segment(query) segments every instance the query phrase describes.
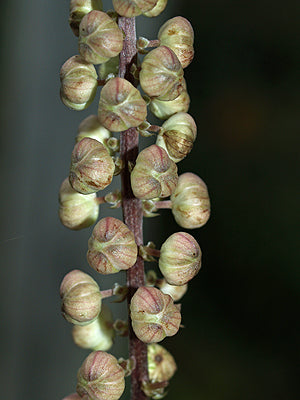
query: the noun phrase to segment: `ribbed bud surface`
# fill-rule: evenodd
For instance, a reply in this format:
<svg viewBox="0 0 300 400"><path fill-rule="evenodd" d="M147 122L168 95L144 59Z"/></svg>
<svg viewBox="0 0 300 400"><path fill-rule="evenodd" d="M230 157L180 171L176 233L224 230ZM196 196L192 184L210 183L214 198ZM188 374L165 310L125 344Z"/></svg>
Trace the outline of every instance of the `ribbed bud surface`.
<svg viewBox="0 0 300 400"><path fill-rule="evenodd" d="M173 302L171 296L162 293L160 290L153 287L140 287L136 292L132 298L130 308L131 317L133 330L138 338L145 343L154 343L159 342L167 336L173 336L178 332L181 321L181 315L179 309Z"/></svg>
<svg viewBox="0 0 300 400"><path fill-rule="evenodd" d="M121 396L125 388L124 371L122 367L118 363L115 357L103 351L97 351L91 353L84 361L77 375L77 385L76 390L78 394L86 400L118 400Z"/></svg>
<svg viewBox="0 0 300 400"><path fill-rule="evenodd" d="M102 4L102 0L72 0L70 1L69 24L75 36L79 36L79 26L81 21L83 17L91 11L94 10L102 10L103 6Z"/></svg>
<svg viewBox="0 0 300 400"><path fill-rule="evenodd" d="M164 277L169 284L181 286L185 284L193 278L199 271L201 267L201 257L202 255L200 247L196 240L190 234L183 232L178 232L170 236L162 245L159 261L159 267Z"/></svg>
<svg viewBox="0 0 300 400"><path fill-rule="evenodd" d="M172 212L177 223L182 227L188 229L192 229L199 228L206 224L210 216L210 201L207 186L201 178L192 173L185 173L179 176L178 183L171 197L172 205Z"/></svg>
<svg viewBox="0 0 300 400"><path fill-rule="evenodd" d="M91 116L86 117L80 124L78 128L78 133L76 137L76 142L80 142L83 138L87 137L98 141L104 145L109 152L109 149L106 144L107 140L112 137L112 133L102 125L100 123L98 119L97 115L89 115Z"/></svg>
<svg viewBox="0 0 300 400"><path fill-rule="evenodd" d="M119 272L121 270L126 270L130 268L135 264L137 257L137 247L134 235L122 221L111 217L107 217L99 221L95 226L91 237L88 242L88 246L87 259L90 266L98 272L104 274L110 274Z"/></svg>
<svg viewBox="0 0 300 400"><path fill-rule="evenodd" d="M162 292L171 296L174 302L179 301L184 295L187 292L188 286L189 285L185 284L181 286L177 286L168 284L165 279L161 279L157 285Z"/></svg>
<svg viewBox="0 0 300 400"><path fill-rule="evenodd" d="M158 118L164 120L179 112L186 112L189 110L190 102L190 98L188 92L184 89L179 96L175 99L170 101L162 101L156 98L152 99L149 106L150 111Z"/></svg>
<svg viewBox="0 0 300 400"><path fill-rule="evenodd" d="M170 159L166 151L157 145L153 145L146 148L140 152L137 158L135 167L133 169L131 175L131 183L133 192L136 197L143 200L153 199L158 197L162 198L170 196L177 184L178 177L176 164Z"/></svg>
<svg viewBox="0 0 300 400"><path fill-rule="evenodd" d="M172 355L162 346L158 344L149 344L147 353L148 357L148 366L149 380L153 382L159 382L168 381L172 378L176 371L177 367L174 359Z"/></svg>
<svg viewBox="0 0 300 400"><path fill-rule="evenodd" d="M119 15L130 18L133 17L137 16L154 8L158 0L113 0L113 6L115 10Z"/></svg>
<svg viewBox="0 0 300 400"><path fill-rule="evenodd" d="M149 11L145 12L143 12L143 16L144 15L148 17L155 17L159 15L159 14L163 12L167 4L168 0L159 0L155 3L157 4Z"/></svg>

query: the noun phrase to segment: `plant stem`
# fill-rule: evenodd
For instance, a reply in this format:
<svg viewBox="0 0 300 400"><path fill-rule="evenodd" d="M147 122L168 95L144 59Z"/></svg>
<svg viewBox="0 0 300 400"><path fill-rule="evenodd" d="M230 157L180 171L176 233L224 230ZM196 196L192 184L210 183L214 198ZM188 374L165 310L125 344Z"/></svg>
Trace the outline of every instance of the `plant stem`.
<svg viewBox="0 0 300 400"><path fill-rule="evenodd" d="M125 223L134 234L137 245L139 246L143 244L143 214L141 201L135 198L132 192L130 180L129 162L134 164L138 154L138 150L139 134L135 128L131 128L121 133L120 152L120 156L124 164L124 168L121 175L122 187L122 196L123 218ZM141 389L141 383L148 380L147 363L147 346L136 337L129 320L129 357L133 357L136 362L136 366L131 375L131 400L143 400L148 398ZM136 42L135 18L130 18L120 17L118 23L120 28L124 31L125 35L123 50L120 54L119 76L126 79L135 84L134 78L130 73L130 69L133 63L135 63L137 55ZM128 297L128 308L132 297L137 289L145 284L144 271L144 261L139 255L134 266L127 271L127 285L129 290Z"/></svg>

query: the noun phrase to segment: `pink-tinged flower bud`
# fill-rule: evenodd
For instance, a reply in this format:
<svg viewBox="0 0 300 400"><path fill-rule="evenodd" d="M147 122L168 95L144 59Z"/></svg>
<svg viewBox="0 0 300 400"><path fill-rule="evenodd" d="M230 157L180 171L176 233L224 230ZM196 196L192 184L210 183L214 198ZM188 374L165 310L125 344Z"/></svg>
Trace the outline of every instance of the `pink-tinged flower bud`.
<svg viewBox="0 0 300 400"><path fill-rule="evenodd" d="M74 394L71 394L64 398L63 400L81 400L81 397L76 393L72 393Z"/></svg>
<svg viewBox="0 0 300 400"><path fill-rule="evenodd" d="M178 332L181 321L181 315L179 309L173 302L171 296L162 293L160 290L153 287L140 287L136 292L132 298L130 308L131 317L133 330L138 338L145 343L154 343L159 342L167 336L173 336Z"/></svg>
<svg viewBox="0 0 300 400"><path fill-rule="evenodd" d="M131 173L131 184L134 195L138 198L144 200L153 199L158 197L162 198L170 196L177 184L178 178L176 165L169 157L166 151L157 145L153 145L146 148L140 152L136 160L136 164Z"/></svg>
<svg viewBox="0 0 300 400"><path fill-rule="evenodd" d="M98 119L97 115L90 115L81 122L78 128L78 133L76 137L76 142L80 142L83 138L87 137L98 141L104 145L109 152L112 150L107 146L107 141L112 137L112 133L102 125L100 123Z"/></svg>
<svg viewBox="0 0 300 400"><path fill-rule="evenodd" d="M206 224L210 216L210 201L207 186L201 178L192 173L185 173L179 176L178 183L171 197L172 205L172 212L177 223L182 227L188 229L192 229L199 228Z"/></svg>
<svg viewBox="0 0 300 400"><path fill-rule="evenodd" d="M86 400L118 400L121 396L125 388L124 371L122 367L118 363L117 359L112 355L102 351L97 351L89 354L89 355L84 361L77 374L77 385L76 390L78 394Z"/></svg>
<svg viewBox="0 0 300 400"><path fill-rule="evenodd" d="M81 21L83 17L91 11L94 10L102 10L103 6L102 4L102 0L71 0L70 3L69 24L74 34L78 37L79 35L79 26Z"/></svg>
<svg viewBox="0 0 300 400"><path fill-rule="evenodd" d="M85 138L76 144L73 150L71 160L71 164L69 178L71 186L78 192L84 194L90 194L102 190L110 184L112 180L115 168L115 166L112 158L103 144L94 139L89 138Z"/></svg>
<svg viewBox="0 0 300 400"><path fill-rule="evenodd" d="M98 272L104 274L111 274L119 272L121 270L126 270L130 268L135 264L137 257L137 251L138 251L134 235L122 221L111 217L107 217L99 221L95 226L88 242L88 246L87 259L90 266Z"/></svg>
<svg viewBox="0 0 300 400"><path fill-rule="evenodd" d="M140 78L140 84L145 93L152 98L154 97L164 101L168 101L173 100L179 96L184 89L183 70L181 65L176 55L172 50L165 46L159 46L148 53L145 57L141 65Z"/></svg>
<svg viewBox="0 0 300 400"><path fill-rule="evenodd" d="M113 6L116 12L120 15L125 17L129 17L129 18L137 16L154 8L158 0L113 0Z"/></svg>
<svg viewBox="0 0 300 400"><path fill-rule="evenodd" d="M194 119L190 115L186 113L177 113L169 118L162 126L157 137L156 144L165 149L172 160L177 163L185 158L190 152L196 139L197 129Z"/></svg>
<svg viewBox="0 0 300 400"><path fill-rule="evenodd" d="M144 16L151 17L155 17L157 16L163 12L167 4L168 0L158 0L156 3L156 4L150 11L144 12L143 13Z"/></svg>
<svg viewBox="0 0 300 400"><path fill-rule="evenodd" d="M121 52L123 45L123 34L115 21L105 13L101 11L93 10L83 17L79 27L79 51L82 57L88 62L95 64L99 64L107 62L110 58L115 57Z"/></svg>
<svg viewBox="0 0 300 400"><path fill-rule="evenodd" d="M67 60L63 65L60 72L61 87L60 94L62 102L68 107L74 110L82 110L88 107L94 99L98 85L96 68L92 64L88 63L79 56L77 55Z"/></svg>
<svg viewBox="0 0 300 400"><path fill-rule="evenodd" d="M190 102L190 98L188 93L185 89L176 99L169 101L162 101L158 99L152 99L149 106L150 111L158 118L164 120L175 114L179 112L186 112L189 110Z"/></svg>
<svg viewBox="0 0 300 400"><path fill-rule="evenodd" d="M61 185L59 192L59 217L62 224L66 227L73 230L79 230L90 226L95 223L98 217L99 211L99 206L97 201L96 194L83 195L74 190L71 186L68 178L66 178Z"/></svg>
<svg viewBox="0 0 300 400"><path fill-rule="evenodd" d="M171 19L164 23L160 29L158 34L158 38L161 44L168 47L174 51L178 58L183 68L186 68L190 64L193 59L194 55L194 50L193 46L194 38L194 34L193 29L189 21L181 16L178 16Z"/></svg>
<svg viewBox="0 0 300 400"><path fill-rule="evenodd" d="M113 323L114 323L111 311L107 305L102 304L101 312L96 320L89 324L84 326L74 325L72 332L73 339L75 344L82 348L89 349L96 351L100 350L105 351L111 348L113 344L113 340L115 336L115 331L113 327Z"/></svg>
<svg viewBox="0 0 300 400"><path fill-rule="evenodd" d="M128 81L122 78L113 78L106 83L101 92L98 111L98 117L101 124L111 131L118 132L126 130L132 127L136 127L144 121L147 115L147 106L139 91Z"/></svg>
<svg viewBox="0 0 300 400"><path fill-rule="evenodd" d="M165 279L161 279L160 281L159 279L157 285L162 292L171 296L174 302L179 301L184 295L187 292L188 286L189 285L185 284L181 286L176 286L168 284Z"/></svg>
<svg viewBox="0 0 300 400"><path fill-rule="evenodd" d="M79 270L71 270L64 278L60 287L60 296L62 300L62 314L66 320L74 324L83 325L89 324L97 318L101 309L101 293L98 285L91 276Z"/></svg>
<svg viewBox="0 0 300 400"><path fill-rule="evenodd" d="M178 232L170 236L162 245L159 261L159 267L161 272L168 283L172 285L176 285L180 286L185 284L193 278L199 271L201 267L201 257L202 255L200 247L196 240L190 234L183 232Z"/></svg>
<svg viewBox="0 0 300 400"><path fill-rule="evenodd" d="M169 381L173 376L176 372L177 368L175 361L173 357L163 346L156 344L148 344L147 348L148 368L149 380L153 382L158 382Z"/></svg>

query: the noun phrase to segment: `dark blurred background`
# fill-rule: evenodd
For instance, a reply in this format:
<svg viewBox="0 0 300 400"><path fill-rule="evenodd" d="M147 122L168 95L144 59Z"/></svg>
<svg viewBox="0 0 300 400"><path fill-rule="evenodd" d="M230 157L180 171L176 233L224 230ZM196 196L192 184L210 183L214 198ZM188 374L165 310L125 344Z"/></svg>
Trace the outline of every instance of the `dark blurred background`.
<svg viewBox="0 0 300 400"><path fill-rule="evenodd" d="M298 234L299 172L298 166L299 132L299 82L300 2L295 0L278 1L222 0L172 0L161 17L152 20L141 17L138 22L138 35L154 38L161 24L170 17L181 15L189 19L195 30L195 60L185 71L191 102L190 112L198 124L198 137L191 155L178 165L180 173L190 171L202 177L209 187L213 214L206 227L190 232L198 239L203 252L203 268L191 284L183 302L183 322L185 326L178 335L163 342L177 360L178 370L171 383L168 399L177 400L292 400L297 398L299 351L297 324L299 317L299 279ZM77 126L82 119L97 110L97 103L81 113L67 110L59 100L59 70L64 61L77 52L76 40L68 26L68 1L42 2L37 0L17 1L2 4L1 45L1 147L2 195L0 249L1 265L0 317L1 331L1 395L7 400L46 400L61 399L75 389L76 373L87 352L75 347L70 337L70 326L61 318L58 288L64 274L74 267L92 273L104 290L125 277L95 277L84 258L91 229L74 233L61 226L57 216L57 195L60 184L67 174ZM170 234L181 229L175 224L169 211L161 211L161 218L145 220L145 242L152 239L159 247ZM112 353L118 356L126 355L126 339L118 339ZM113 305L115 317L125 317L125 307ZM101 216L112 215L112 211L102 206ZM105 9L111 8L111 1L104 1Z"/></svg>

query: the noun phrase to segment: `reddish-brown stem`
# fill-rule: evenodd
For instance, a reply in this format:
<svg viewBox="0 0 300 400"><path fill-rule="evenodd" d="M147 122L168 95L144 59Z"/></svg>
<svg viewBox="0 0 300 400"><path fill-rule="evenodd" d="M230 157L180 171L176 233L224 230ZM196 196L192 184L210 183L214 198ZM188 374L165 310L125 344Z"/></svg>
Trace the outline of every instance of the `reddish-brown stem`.
<svg viewBox="0 0 300 400"><path fill-rule="evenodd" d="M106 203L105 198L104 196L100 197L96 197L96 201L98 205L99 203L99 205L105 203Z"/></svg>
<svg viewBox="0 0 300 400"><path fill-rule="evenodd" d="M138 148L139 134L135 128L131 128L121 133L120 150L120 156L123 161L124 168L121 175L122 187L122 196L123 218L125 223L134 234L136 242L138 246L143 244L143 215L141 201L135 198L131 190L129 164L134 164L138 154ZM129 357L135 358L136 366L131 375L131 400L144 400L148 398L141 389L142 382L148 380L147 361L147 346L138 339L134 333L129 320ZM130 18L120 17L118 22L119 26L125 33L124 45L120 55L119 76L128 80L135 85L136 82L130 72L132 64L136 62L137 53L136 46L136 39L135 18ZM144 261L139 255L134 266L127 271L127 283L129 291L128 296L128 308L133 295L138 288L145 285L144 270Z"/></svg>
<svg viewBox="0 0 300 400"><path fill-rule="evenodd" d="M143 248L145 252L149 255L153 257L158 257L159 259L160 255L160 250L158 249L153 248L145 246Z"/></svg>
<svg viewBox="0 0 300 400"><path fill-rule="evenodd" d="M148 131L155 132L159 132L161 128L160 126L156 125L151 125L148 129Z"/></svg>
<svg viewBox="0 0 300 400"><path fill-rule="evenodd" d="M158 209L171 209L172 207L172 201L170 200L166 200L164 201L158 201L154 203L155 207Z"/></svg>
<svg viewBox="0 0 300 400"><path fill-rule="evenodd" d="M101 291L101 298L104 299L102 298L107 298L113 296L114 294L113 289L107 289L109 290L105 290Z"/></svg>
<svg viewBox="0 0 300 400"><path fill-rule="evenodd" d="M158 47L160 45L160 41L158 40L149 40L148 46L146 47Z"/></svg>

